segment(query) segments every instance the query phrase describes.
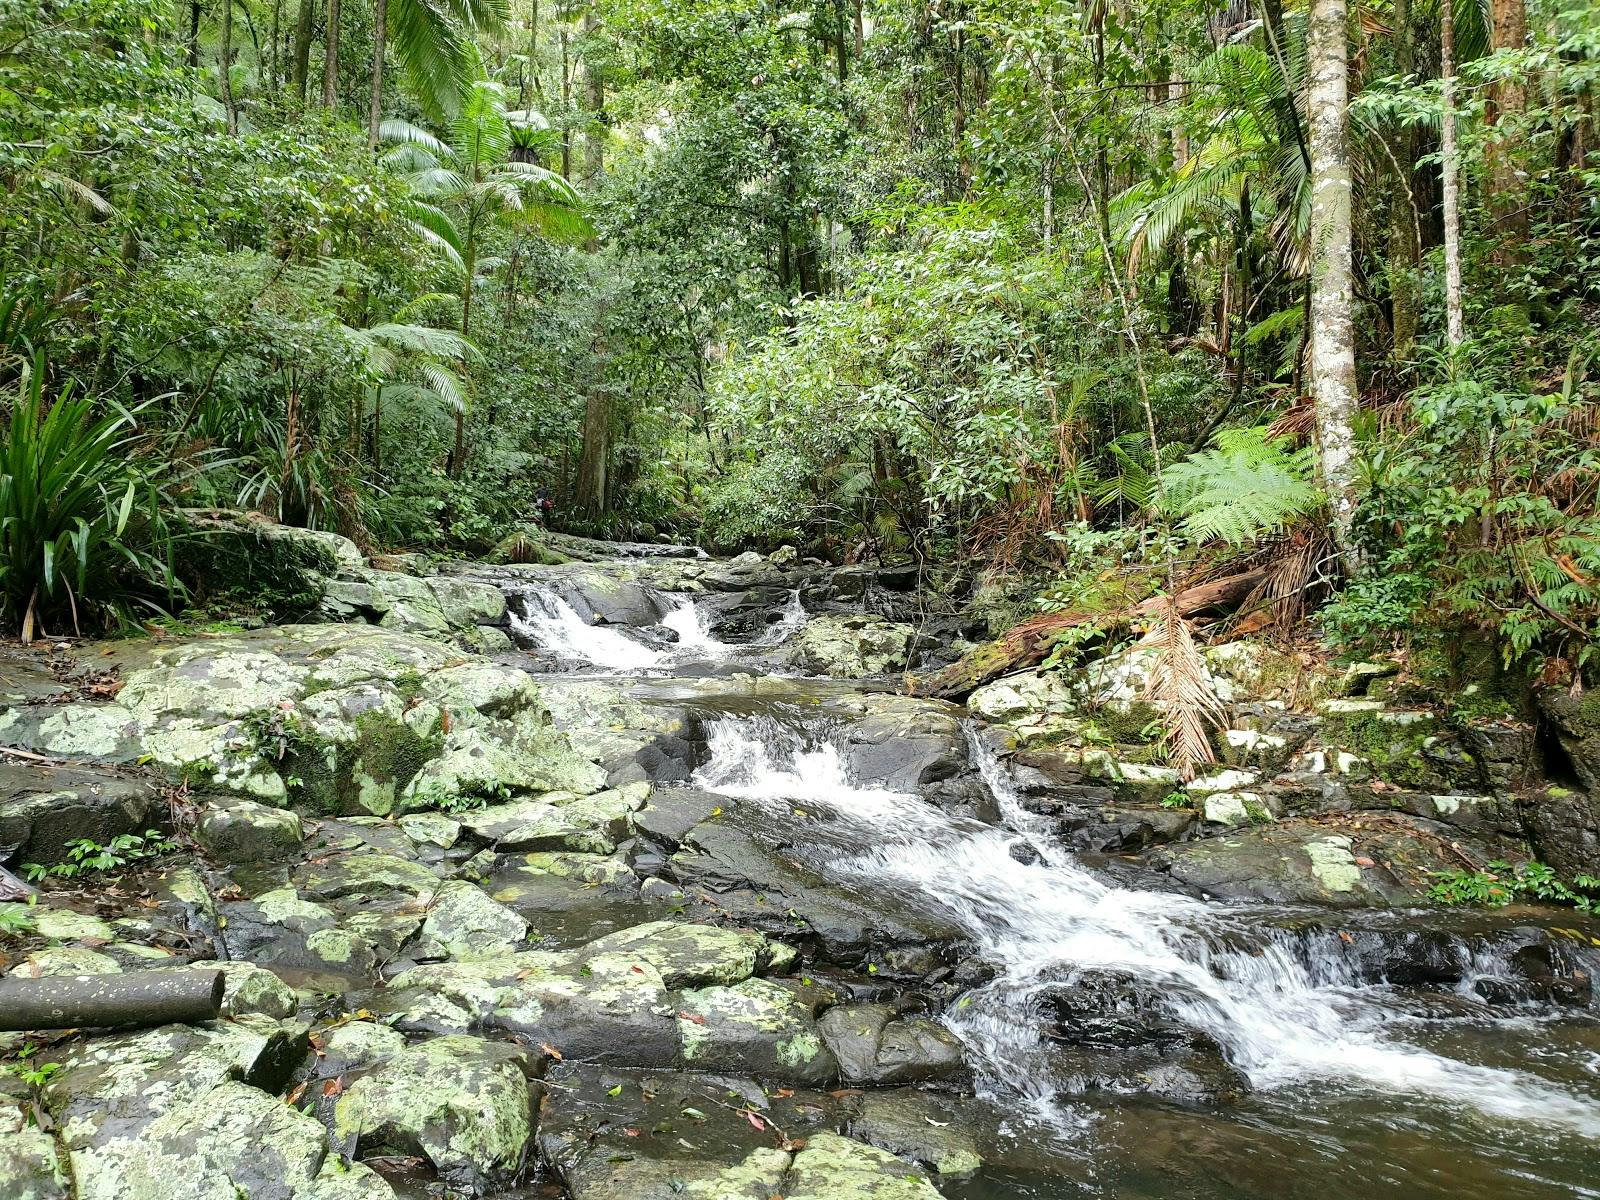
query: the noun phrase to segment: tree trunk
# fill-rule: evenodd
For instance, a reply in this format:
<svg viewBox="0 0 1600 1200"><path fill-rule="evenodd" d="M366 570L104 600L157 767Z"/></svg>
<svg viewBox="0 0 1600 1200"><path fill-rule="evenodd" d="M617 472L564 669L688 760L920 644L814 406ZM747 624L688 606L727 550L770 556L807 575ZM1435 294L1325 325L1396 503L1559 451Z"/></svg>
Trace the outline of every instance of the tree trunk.
<svg viewBox="0 0 1600 1200"><path fill-rule="evenodd" d="M202 8L199 0L192 0L189 7L188 60L188 65L192 70L198 68L200 53L200 29Z"/></svg>
<svg viewBox="0 0 1600 1200"><path fill-rule="evenodd" d="M368 137L369 149L376 149L379 139L387 29L387 0L374 0L373 58Z"/></svg>
<svg viewBox="0 0 1600 1200"><path fill-rule="evenodd" d="M1442 172L1447 339L1452 350L1465 341L1460 238L1460 172L1454 97L1455 75L1454 18L1453 0L1441 0Z"/></svg>
<svg viewBox="0 0 1600 1200"><path fill-rule="evenodd" d="M306 101L309 69L309 57L316 0L300 0L294 37L291 85L299 104L303 107Z"/></svg>
<svg viewBox="0 0 1600 1200"><path fill-rule="evenodd" d="M327 0L324 73L322 95L322 108L333 109L337 101L339 24L340 0Z"/></svg>
<svg viewBox="0 0 1600 1200"><path fill-rule="evenodd" d="M584 64L584 82L585 108L589 118L585 134L585 174L591 185L598 183L603 173L606 130L604 122L604 80L586 56ZM586 55L592 52L592 41L598 34L599 20L592 8L584 15L583 28Z"/></svg>
<svg viewBox="0 0 1600 1200"><path fill-rule="evenodd" d="M603 516L609 507L608 484L608 469L610 450L611 412L608 391L602 378L594 384L587 397L582 432L582 442L577 473L575 505L580 514L592 520ZM600 357L600 371L604 369L603 353Z"/></svg>
<svg viewBox="0 0 1600 1200"><path fill-rule="evenodd" d="M225 111L227 129L230 134L238 134L237 113L231 83L232 38L233 28L233 0L222 0L221 40L219 50L219 87L221 100Z"/></svg>
<svg viewBox="0 0 1600 1200"><path fill-rule="evenodd" d="M1411 179L1417 158L1415 135L1409 128L1397 129L1393 140L1395 187L1391 200L1388 239L1388 265L1392 319L1392 356L1396 363L1408 363L1413 355L1421 305L1419 278L1421 251L1416 206L1413 196ZM1395 0L1393 14L1397 72L1403 77L1411 75L1415 69L1411 29L1411 0Z"/></svg>
<svg viewBox="0 0 1600 1200"><path fill-rule="evenodd" d="M569 32L563 27L560 32L561 62L561 96L563 113L570 113L572 79ZM562 132L561 159L561 175L570 182L572 175L572 132L570 122L564 122Z"/></svg>
<svg viewBox="0 0 1600 1200"><path fill-rule="evenodd" d="M1528 240L1529 214L1525 172L1522 167L1523 133L1519 127L1527 102L1526 86L1520 77L1515 75L1492 85L1488 114L1492 131L1486 147L1492 212L1497 236L1496 261L1502 265L1514 265L1524 259ZM1491 0L1492 50L1523 50L1527 37L1525 0Z"/></svg>
<svg viewBox="0 0 1600 1200"><path fill-rule="evenodd" d="M1353 419L1358 404L1353 321L1352 224L1352 174L1348 148L1347 0L1313 0L1308 50L1310 81L1309 99L1310 151L1312 163L1311 263L1311 370L1323 476L1332 511L1332 532L1347 571L1357 565L1351 531L1354 501Z"/></svg>

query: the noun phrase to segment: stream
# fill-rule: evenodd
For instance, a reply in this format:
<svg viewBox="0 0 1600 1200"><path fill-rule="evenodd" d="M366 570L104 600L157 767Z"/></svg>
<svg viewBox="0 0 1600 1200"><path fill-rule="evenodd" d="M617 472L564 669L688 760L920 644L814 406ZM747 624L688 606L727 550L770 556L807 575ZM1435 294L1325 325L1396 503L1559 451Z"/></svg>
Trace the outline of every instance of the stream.
<svg viewBox="0 0 1600 1200"><path fill-rule="evenodd" d="M526 584L514 598L513 632L547 669L613 680L673 677L638 689L641 699L691 697L704 739L690 782L766 828L786 828L784 852L867 905L933 913L962 932L974 981L938 1015L961 1039L976 1086L962 1111L991 1147L977 1176L940 1183L946 1196L977 1200L1019 1197L1349 1198L1394 1195L1467 1198L1600 1196L1600 1027L1593 1010L1524 1004L1509 1012L1475 1002L1474 983L1511 973L1482 939L1456 938L1452 952L1470 958L1455 986L1420 992L1375 975L1349 947L1408 928L1493 928L1499 916L1355 909L1338 914L1262 904L1220 903L1128 884L1126 875L1073 853L1024 805L992 736L966 722L967 753L998 813L998 822L952 813L855 770L848 743L853 713L835 701L858 690L883 693L883 680L842 687L797 677L775 653L807 620L797 591L761 635L742 645L718 640L709 611L692 597L667 595L655 627L594 626L554 591ZM715 696L698 694L694 676L719 675ZM1151 1078L1181 1083L1166 1100Z"/></svg>

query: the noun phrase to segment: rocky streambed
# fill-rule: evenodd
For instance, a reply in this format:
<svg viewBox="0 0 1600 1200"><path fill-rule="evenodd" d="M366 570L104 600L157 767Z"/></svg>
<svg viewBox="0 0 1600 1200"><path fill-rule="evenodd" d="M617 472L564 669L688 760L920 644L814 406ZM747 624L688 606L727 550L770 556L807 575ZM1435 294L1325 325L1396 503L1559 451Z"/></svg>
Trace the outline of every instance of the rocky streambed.
<svg viewBox="0 0 1600 1200"><path fill-rule="evenodd" d="M1138 650L1072 672L1024 673L982 688L962 707L898 695L894 673L978 634L958 616L928 617L904 574L682 554L429 573L415 560L370 562L338 539L231 525L238 557L293 604L282 625L70 647L0 658L0 854L9 865L70 863L73 839L124 843L123 863L46 881L37 897L0 906L4 971L22 977L219 968L227 976L222 1019L139 1029L10 1035L0 1086L0 1196L22 1198L564 1196L577 1200L1114 1197L1575 1196L1600 1188L1600 1030L1591 981L1600 960L1600 924L1568 909L1442 910L1424 903L1432 872L1530 852L1567 871L1594 864L1594 745L1580 719L1554 701L1545 721L1455 717L1407 695L1383 663L1336 670L1253 645L1208 649L1214 687L1230 701L1229 760L1184 785L1155 754Z"/></svg>

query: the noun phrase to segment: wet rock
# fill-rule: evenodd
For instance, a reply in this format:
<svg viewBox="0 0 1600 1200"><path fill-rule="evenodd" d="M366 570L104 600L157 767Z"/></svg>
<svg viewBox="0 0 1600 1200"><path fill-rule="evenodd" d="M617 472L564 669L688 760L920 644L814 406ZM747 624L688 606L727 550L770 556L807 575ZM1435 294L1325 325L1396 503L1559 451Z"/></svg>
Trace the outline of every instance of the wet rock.
<svg viewBox="0 0 1600 1200"><path fill-rule="evenodd" d="M862 1095L857 1112L849 1119L848 1134L899 1157L923 1164L944 1177L959 1178L976 1172L983 1164L974 1138L965 1125L962 1111L943 1098L921 1091L873 1092Z"/></svg>
<svg viewBox="0 0 1600 1200"><path fill-rule="evenodd" d="M1525 793L1520 799L1519 805L1529 840L1537 858L1566 878L1581 873L1600 874L1600 791L1553 784Z"/></svg>
<svg viewBox="0 0 1600 1200"><path fill-rule="evenodd" d="M506 1181L517 1171L532 1134L538 1084L529 1082L529 1056L518 1047L467 1036L448 1036L425 1041L393 1055L350 1083L333 1105L333 1137L340 1142L354 1141L358 1153L369 1155L386 1152L416 1155L426 1158L448 1184L478 1190Z"/></svg>
<svg viewBox="0 0 1600 1200"><path fill-rule="evenodd" d="M18 1099L0 1093L0 1194L11 1200L70 1200L70 1182L58 1153L54 1137L31 1123L29 1115Z"/></svg>
<svg viewBox="0 0 1600 1200"><path fill-rule="evenodd" d="M857 1004L832 1007L818 1021L818 1029L839 1063L841 1075L848 1082L890 1086L917 1083L947 1083L960 1081L966 1073L960 1041L947 1027L926 1018L899 1019L892 1004Z"/></svg>
<svg viewBox="0 0 1600 1200"><path fill-rule="evenodd" d="M403 1051L407 1044L404 1035L387 1026L368 1021L356 1020L329 1029L321 1038L322 1055L317 1060L318 1075L331 1078L372 1066Z"/></svg>
<svg viewBox="0 0 1600 1200"><path fill-rule="evenodd" d="M1236 1102L1250 1091L1248 1079L1226 1061L1219 1048L1205 1035L1195 1034L1186 1048L1146 1047L1114 1053L1092 1048L1058 1048L1051 1053L1051 1074L1065 1096L1099 1092L1146 1097L1202 1110Z"/></svg>
<svg viewBox="0 0 1600 1200"><path fill-rule="evenodd" d="M813 617L792 641L789 657L791 664L806 671L838 678L856 678L883 674L906 667L915 633L912 627L864 614L838 615L825 614Z"/></svg>
<svg viewBox="0 0 1600 1200"><path fill-rule="evenodd" d="M479 887L465 880L443 883L435 893L420 932L420 939L409 951L417 958L447 958L466 960L501 957L528 936L528 923L517 913L492 899Z"/></svg>
<svg viewBox="0 0 1600 1200"><path fill-rule="evenodd" d="M801 1088L765 1089L753 1080L683 1071L658 1072L596 1067L568 1062L551 1068L552 1084L538 1132L540 1155L575 1200L764 1200L781 1194L793 1154L780 1146L786 1139L801 1140L833 1128L841 1120L839 1099Z"/></svg>
<svg viewBox="0 0 1600 1200"><path fill-rule="evenodd" d="M236 800L212 805L200 816L195 837L214 859L227 864L244 864L282 859L297 854L306 835L300 817L293 812L247 800Z"/></svg>
<svg viewBox="0 0 1600 1200"><path fill-rule="evenodd" d="M139 771L81 766L24 765L0 760L0 860L13 859L17 862L58 863L65 859L69 842L86 837L104 845L120 834L142 834L150 828L168 829L171 821L158 782Z"/></svg>
<svg viewBox="0 0 1600 1200"><path fill-rule="evenodd" d="M870 780L890 790L912 792L929 785L948 781L972 769L965 736L956 707L904 697L872 697L865 702L863 715L849 723L844 736L844 748L856 778Z"/></svg>
<svg viewBox="0 0 1600 1200"><path fill-rule="evenodd" d="M919 1168L889 1153L831 1133L822 1133L809 1138L805 1147L796 1154L784 1181L783 1195L789 1200L938 1200L939 1194Z"/></svg>
<svg viewBox="0 0 1600 1200"><path fill-rule="evenodd" d="M696 826L666 864L665 876L689 892L711 892L727 918L804 947L832 963L847 967L892 966L907 973L924 973L940 965L949 947L965 938L963 930L929 911L911 912L882 896L869 902L824 881L819 874L788 858L769 839L787 832L769 829L771 817L734 804L720 816Z"/></svg>
<svg viewBox="0 0 1600 1200"><path fill-rule="evenodd" d="M684 991L677 1017L684 1061L695 1069L728 1072L809 1084L826 1083L837 1077L838 1067L831 1052L824 1046L809 1006L792 989L772 980L752 978L731 986L720 986Z"/></svg>
<svg viewBox="0 0 1600 1200"><path fill-rule="evenodd" d="M1363 821L1358 815L1344 825L1292 819L1155 851L1148 860L1182 883L1218 898L1252 898L1284 903L1302 903L1349 907L1422 903L1432 873L1460 865L1448 846L1461 835L1415 819L1393 816Z"/></svg>

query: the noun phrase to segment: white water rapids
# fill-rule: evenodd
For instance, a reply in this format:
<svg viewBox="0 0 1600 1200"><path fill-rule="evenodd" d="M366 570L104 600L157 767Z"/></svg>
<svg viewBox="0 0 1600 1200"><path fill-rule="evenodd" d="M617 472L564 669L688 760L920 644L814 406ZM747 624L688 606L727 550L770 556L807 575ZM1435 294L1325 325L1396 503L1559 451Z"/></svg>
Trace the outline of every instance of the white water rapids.
<svg viewBox="0 0 1600 1200"><path fill-rule="evenodd" d="M556 657L627 674L657 671L690 661L720 660L737 654L743 647L723 642L711 634L708 608L691 597L683 596L658 624L676 636L673 643L660 647L649 645L618 627L592 623L579 614L566 599L545 587L535 587L519 593L523 611L512 610L510 620L514 632ZM782 643L807 620L798 589L793 590L781 616L749 648L772 648Z"/></svg>
<svg viewBox="0 0 1600 1200"><path fill-rule="evenodd" d="M1210 1035L1258 1090L1308 1084L1423 1097L1495 1118L1564 1127L1585 1136L1600 1137L1600 1108L1525 1073L1464 1063L1408 1044L1384 1029L1394 1014L1382 1004L1383 990L1363 982L1336 956L1307 963L1280 942L1249 929L1246 909L1106 884L1076 863L1022 807L1005 769L975 736L971 750L1009 828L952 818L921 799L855 781L838 744L828 736L808 736L766 717L726 717L708 726L709 759L694 777L700 787L763 806L786 819L797 802L830 814L865 852L827 863L827 873L864 893L886 888L917 906L945 911L966 930L979 957L998 970L997 978L966 996L944 1020L964 1041L984 1089L991 1095L1020 1098L1057 1128L1076 1120L1058 1101L1049 1066L1049 1048L1035 1031L1038 994L1081 971L1109 970L1159 991L1169 1013L1188 1027Z"/></svg>

